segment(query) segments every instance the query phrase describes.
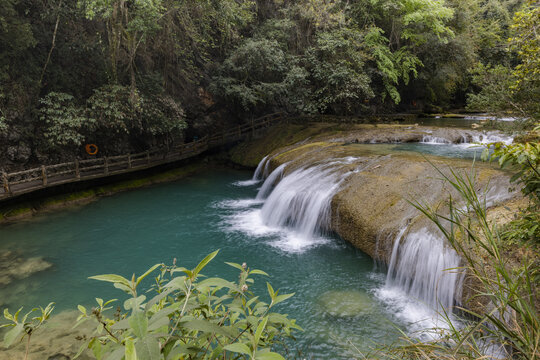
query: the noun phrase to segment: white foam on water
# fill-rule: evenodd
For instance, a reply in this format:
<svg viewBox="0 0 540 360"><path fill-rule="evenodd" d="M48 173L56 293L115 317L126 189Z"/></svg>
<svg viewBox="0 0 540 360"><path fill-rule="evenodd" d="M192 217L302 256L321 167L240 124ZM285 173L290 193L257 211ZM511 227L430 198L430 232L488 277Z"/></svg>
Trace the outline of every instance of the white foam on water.
<svg viewBox="0 0 540 360"><path fill-rule="evenodd" d="M235 200L226 200L218 202L213 205L214 208L231 209L244 209L252 207L258 205L262 205L263 201L255 199L239 199Z"/></svg>
<svg viewBox="0 0 540 360"><path fill-rule="evenodd" d="M232 183L232 185L239 187L247 187L255 185L259 183L260 183L261 180L246 180L242 181L237 181Z"/></svg>
<svg viewBox="0 0 540 360"><path fill-rule="evenodd" d="M447 144L451 144L452 143L450 140L440 137L433 136L429 135L425 135L422 140L421 143L435 145Z"/></svg>

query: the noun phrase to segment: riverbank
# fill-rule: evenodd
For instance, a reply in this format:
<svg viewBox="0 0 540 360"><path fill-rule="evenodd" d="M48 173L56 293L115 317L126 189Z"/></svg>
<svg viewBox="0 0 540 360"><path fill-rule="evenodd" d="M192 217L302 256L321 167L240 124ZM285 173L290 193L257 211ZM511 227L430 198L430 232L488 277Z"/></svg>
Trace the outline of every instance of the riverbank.
<svg viewBox="0 0 540 360"><path fill-rule="evenodd" d="M36 200L32 200L5 206L0 205L0 225L28 219L40 214L67 208L85 205L105 196L110 196L122 192L141 188L161 183L175 181L197 173L206 169L209 167L209 159L205 158L198 161L184 165L178 168L150 175L146 175L138 178L116 182L83 190L44 198Z"/></svg>

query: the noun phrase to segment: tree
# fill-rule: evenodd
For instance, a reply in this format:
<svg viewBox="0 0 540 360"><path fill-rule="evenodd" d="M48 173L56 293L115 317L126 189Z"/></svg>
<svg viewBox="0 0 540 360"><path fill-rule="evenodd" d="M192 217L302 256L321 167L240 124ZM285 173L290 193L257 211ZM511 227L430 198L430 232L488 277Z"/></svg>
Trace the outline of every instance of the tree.
<svg viewBox="0 0 540 360"><path fill-rule="evenodd" d="M110 67L112 78L114 83L118 83L118 64L122 62L125 64L129 73L131 94L132 100L135 96L136 86L135 67L135 63L137 52L141 44L147 39L149 35L157 31L160 27L160 21L164 14L165 8L160 0L80 0L80 4L86 10L86 15L89 19L100 18L106 23Z"/></svg>
<svg viewBox="0 0 540 360"><path fill-rule="evenodd" d="M94 120L85 116L83 108L76 105L74 97L70 94L50 92L40 102L42 106L40 110L40 118L44 124L44 136L51 150L58 151L62 151L73 154L84 143L86 135L93 125Z"/></svg>
<svg viewBox="0 0 540 360"><path fill-rule="evenodd" d="M469 95L469 109L481 109L497 113L505 111L511 111L520 115L527 120L531 128L540 118L540 104L537 100L540 96L540 61L537 56L540 49L540 8L531 1L527 2L521 11L515 13L511 29L513 34L509 41L510 49L515 51L519 62L513 69L508 66L497 66L481 72L475 77L475 83L480 89L479 93Z"/></svg>

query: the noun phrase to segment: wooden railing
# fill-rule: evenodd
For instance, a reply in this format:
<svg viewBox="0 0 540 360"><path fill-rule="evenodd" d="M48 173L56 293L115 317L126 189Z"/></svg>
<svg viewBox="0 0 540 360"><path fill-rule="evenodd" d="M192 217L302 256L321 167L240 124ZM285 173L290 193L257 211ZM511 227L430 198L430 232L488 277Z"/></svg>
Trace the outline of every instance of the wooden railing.
<svg viewBox="0 0 540 360"><path fill-rule="evenodd" d="M189 143L185 143L168 149L159 148L135 154L130 154L81 160L51 165L45 165L35 168L12 173L2 172L1 177L0 201L9 198L48 187L80 181L106 177L140 170L193 157L200 154L209 149L243 139L248 136L253 136L256 132L269 127L282 119L281 113L267 115L246 124Z"/></svg>

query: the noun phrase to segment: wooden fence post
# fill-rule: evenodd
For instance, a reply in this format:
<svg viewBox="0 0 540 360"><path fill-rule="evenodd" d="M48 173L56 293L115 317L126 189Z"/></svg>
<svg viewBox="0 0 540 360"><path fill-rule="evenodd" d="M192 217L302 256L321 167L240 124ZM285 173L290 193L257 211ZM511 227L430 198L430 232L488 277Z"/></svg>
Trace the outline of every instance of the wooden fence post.
<svg viewBox="0 0 540 360"><path fill-rule="evenodd" d="M150 164L150 152L148 149L146 152L146 156L147 164Z"/></svg>
<svg viewBox="0 0 540 360"><path fill-rule="evenodd" d="M255 136L254 120L252 118L251 122L252 134L252 138L256 137Z"/></svg>
<svg viewBox="0 0 540 360"><path fill-rule="evenodd" d="M47 180L47 173L46 168L43 164L41 167L42 179L43 186L47 186L48 181Z"/></svg>
<svg viewBox="0 0 540 360"><path fill-rule="evenodd" d="M128 154L127 157L127 161L128 169L131 169L132 167L131 154Z"/></svg>
<svg viewBox="0 0 540 360"><path fill-rule="evenodd" d="M9 182L8 177L6 172L2 172L3 185L4 191L7 197L8 195L9 197L10 193Z"/></svg>
<svg viewBox="0 0 540 360"><path fill-rule="evenodd" d="M107 175L109 174L109 160L107 156L105 156L104 159L104 174Z"/></svg>
<svg viewBox="0 0 540 360"><path fill-rule="evenodd" d="M75 175L77 179L80 179L80 168L79 159L75 159Z"/></svg>

